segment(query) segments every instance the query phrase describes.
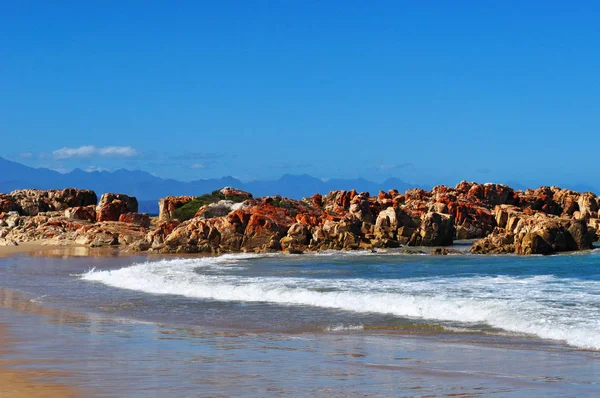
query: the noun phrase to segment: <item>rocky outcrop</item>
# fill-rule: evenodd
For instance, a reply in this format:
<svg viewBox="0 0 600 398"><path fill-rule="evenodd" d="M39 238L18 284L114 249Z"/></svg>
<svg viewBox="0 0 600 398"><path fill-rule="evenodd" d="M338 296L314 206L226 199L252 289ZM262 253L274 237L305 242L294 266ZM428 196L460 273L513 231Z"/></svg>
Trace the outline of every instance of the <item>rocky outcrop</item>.
<svg viewBox="0 0 600 398"><path fill-rule="evenodd" d="M497 206L496 211L500 227L496 228L490 235L474 244L471 251L478 254L492 254L511 253L523 255L538 254L550 254L561 252L591 249L596 238L594 229L588 227L586 221L556 216L542 212L530 214L515 207L501 207Z"/></svg>
<svg viewBox="0 0 600 398"><path fill-rule="evenodd" d="M418 236L416 237L417 241L412 243L417 246L448 246L452 244L455 232L455 229L452 216L439 213L430 212L425 215L422 220Z"/></svg>
<svg viewBox="0 0 600 398"><path fill-rule="evenodd" d="M195 198L192 196L169 196L159 200L159 220L162 222L171 220L173 212L177 209L182 207L186 204L192 201Z"/></svg>
<svg viewBox="0 0 600 398"><path fill-rule="evenodd" d="M69 188L62 190L39 190L35 189L17 190L12 192L8 195L12 201L18 205L18 210L21 215L34 216L42 212L57 211L62 211L71 207L95 205L97 201L97 195L92 191Z"/></svg>
<svg viewBox="0 0 600 398"><path fill-rule="evenodd" d="M66 209L64 214L66 218L77 220L83 220L93 222L96 220L96 205L91 205L89 206L85 206L73 207Z"/></svg>
<svg viewBox="0 0 600 398"><path fill-rule="evenodd" d="M138 210L138 203L136 198L123 194L104 193L101 198L96 208L96 220L100 222L105 221L118 221L121 215L128 213L136 213Z"/></svg>
<svg viewBox="0 0 600 398"><path fill-rule="evenodd" d="M74 235L74 241L79 244L86 245L93 247L97 247L121 245L130 245L138 241L144 241L147 233L147 229L135 224L120 222L98 222L98 223L81 226Z"/></svg>
<svg viewBox="0 0 600 398"><path fill-rule="evenodd" d="M95 247L116 244L129 244L137 240L146 241L150 220L148 216L129 211L137 209L137 199L125 195L105 194L96 207L97 196L91 191L71 189L42 191L43 190L16 190L8 195L0 195L0 239L10 242L19 243L33 241L44 241L49 244L79 243ZM121 222L105 223L106 219L112 220L121 218Z"/></svg>
<svg viewBox="0 0 600 398"><path fill-rule="evenodd" d="M164 243L165 238L172 233L175 228L180 224L178 220L171 220L160 223L152 230L147 233L146 240L150 245L150 247L155 248L161 247Z"/></svg>
<svg viewBox="0 0 600 398"><path fill-rule="evenodd" d="M11 196L4 194L0 194L0 214L3 213L16 212L20 212L20 207Z"/></svg>
<svg viewBox="0 0 600 398"><path fill-rule="evenodd" d="M128 212L130 213L125 213L120 215L118 221L124 223L135 224L143 228L149 228L151 223L150 218L148 214L142 213Z"/></svg>
<svg viewBox="0 0 600 398"><path fill-rule="evenodd" d="M274 252L299 253L324 250L371 250L409 246L450 246L455 239L479 239L473 246L472 253L550 254L558 252L590 249L594 240L600 239L600 199L592 193L580 193L555 187L541 187L535 190L517 191L501 184L477 184L463 181L455 187L438 186L429 191L414 188L403 193L394 190L378 192L376 196L353 190L341 190L297 200L276 196L255 199L249 193L228 187L199 197L185 196L163 198L160 202L162 222L154 223L148 215L137 213L137 199L121 194L104 194L96 207L94 192L73 190L53 191L21 190L9 195L0 195L0 238L5 242L21 242L44 239L53 242L73 242L93 246L122 245L132 252L149 250L162 253L189 253ZM175 211L194 199L199 208L188 206L185 212ZM172 219L174 210L180 219L192 218L183 222ZM431 253L446 254L451 251L439 249ZM409 249L415 253L423 250Z"/></svg>
<svg viewBox="0 0 600 398"><path fill-rule="evenodd" d="M225 201L201 207L195 218L178 225L165 237L161 232L152 237L153 249L165 252L197 252L218 253L242 251L257 252L285 251L291 253L332 249L343 250L390 248L405 246L449 246L456 239L484 238L473 247L474 253L512 253L523 254L542 253L589 248L600 225L598 214L598 198L592 194L581 194L552 187L542 187L536 190L516 191L504 185L467 183L463 181L454 188L441 186L429 191L414 189L402 194L394 190L380 192L375 196L350 190L333 191L325 195L318 194L300 201L279 197L246 200L239 208Z"/></svg>

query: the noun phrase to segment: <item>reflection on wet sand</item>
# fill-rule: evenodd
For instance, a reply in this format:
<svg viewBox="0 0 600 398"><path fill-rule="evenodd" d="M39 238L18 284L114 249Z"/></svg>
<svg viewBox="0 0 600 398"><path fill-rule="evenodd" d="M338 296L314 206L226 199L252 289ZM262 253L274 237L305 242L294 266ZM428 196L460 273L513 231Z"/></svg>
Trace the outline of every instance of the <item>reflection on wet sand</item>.
<svg viewBox="0 0 600 398"><path fill-rule="evenodd" d="M29 242L21 243L17 246L0 246L0 258L18 255L25 255L31 257L69 258L72 257L123 257L137 255L141 254L128 252L120 246L92 248L71 243L63 245L49 244L44 241L38 241L36 242Z"/></svg>
<svg viewBox="0 0 600 398"><path fill-rule="evenodd" d="M50 360L28 359L9 359L19 351L19 346L25 342L16 338L8 336L6 332L7 326L6 322L0 322L0 390L3 396L15 398L38 397L54 398L63 397L75 397L84 396L81 390L70 385L59 383L56 380L67 375L64 373L51 370L55 361Z"/></svg>
<svg viewBox="0 0 600 398"><path fill-rule="evenodd" d="M82 313L78 313L58 308L43 306L19 292L14 290L0 288L0 308L4 308L26 313L40 315L47 317L49 321L59 323L71 324L77 326L89 325L89 315Z"/></svg>

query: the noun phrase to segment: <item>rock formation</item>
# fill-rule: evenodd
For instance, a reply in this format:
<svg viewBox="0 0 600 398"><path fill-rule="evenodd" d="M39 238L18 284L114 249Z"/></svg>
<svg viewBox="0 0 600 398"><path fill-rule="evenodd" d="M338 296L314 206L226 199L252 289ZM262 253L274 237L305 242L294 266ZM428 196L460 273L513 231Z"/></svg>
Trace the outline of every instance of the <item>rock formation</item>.
<svg viewBox="0 0 600 398"><path fill-rule="evenodd" d="M97 221L118 221L121 215L128 213L136 213L138 210L138 203L136 198L123 194L104 193L101 198L96 208L96 217Z"/></svg>
<svg viewBox="0 0 600 398"><path fill-rule="evenodd" d="M216 254L234 252L277 252L296 253L325 250L371 250L409 246L450 246L455 239L479 239L472 247L472 253L550 254L558 252L590 249L594 241L600 239L600 199L593 193L580 193L554 187L541 187L534 190L516 191L504 185L463 182L454 187L438 186L429 191L413 188L404 193L392 190L372 196L366 192L340 190L296 200L278 196L255 198L249 193L228 187L199 197L173 196L161 199L159 220L152 220L147 214L137 214L137 199L123 194L104 194L96 206L96 193L72 189L47 191L22 190L0 195L0 239L3 245L35 240L44 240L54 244L73 242L93 246L122 245L133 251L150 251L162 253L199 253ZM434 253L449 254L450 250L440 249ZM182 212L177 210L191 202Z"/></svg>
<svg viewBox="0 0 600 398"><path fill-rule="evenodd" d="M177 209L192 201L195 198L192 196L169 196L159 200L159 221L166 221L171 220L173 212Z"/></svg>
<svg viewBox="0 0 600 398"><path fill-rule="evenodd" d="M79 190L70 188L62 190L41 190L33 189L17 190L12 192L8 195L18 206L18 210L20 214L28 216L34 216L42 212L57 211L61 211L71 207L95 205L97 201L97 196L93 191L87 190Z"/></svg>

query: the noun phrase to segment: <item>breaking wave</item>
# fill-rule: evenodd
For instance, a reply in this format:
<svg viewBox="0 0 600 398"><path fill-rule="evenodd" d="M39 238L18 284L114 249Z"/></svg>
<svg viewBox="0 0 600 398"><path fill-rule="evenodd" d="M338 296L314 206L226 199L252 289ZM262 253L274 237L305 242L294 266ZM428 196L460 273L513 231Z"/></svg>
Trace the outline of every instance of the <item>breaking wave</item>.
<svg viewBox="0 0 600 398"><path fill-rule="evenodd" d="M82 280L97 282L113 287L161 295L176 295L207 300L272 303L282 305L295 305L328 308L364 313L392 314L396 316L418 319L457 322L467 324L482 324L512 332L539 336L543 338L564 341L573 346L588 349L600 349L600 282L544 275L519 277L515 276L426 277L395 279L319 279L271 276L261 277L225 273L216 275L204 271L211 269L233 270L245 267L243 260L255 257L251 255L227 255L219 257L188 259L175 259L140 263L117 270L91 270L81 276ZM359 329L358 325L338 325L329 327L329 331Z"/></svg>

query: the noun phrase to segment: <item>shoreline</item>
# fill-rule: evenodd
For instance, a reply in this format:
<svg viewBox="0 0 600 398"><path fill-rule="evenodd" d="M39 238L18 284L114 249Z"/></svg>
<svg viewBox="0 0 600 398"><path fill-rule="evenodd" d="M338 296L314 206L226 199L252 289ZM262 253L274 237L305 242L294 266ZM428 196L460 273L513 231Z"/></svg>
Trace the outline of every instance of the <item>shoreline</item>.
<svg viewBox="0 0 600 398"><path fill-rule="evenodd" d="M476 240L455 241L453 245L442 247L413 247L385 248L374 250L361 249L355 250L311 250L300 253L272 252L226 252L217 254L201 253L165 253L149 251L141 252L128 251L126 246L121 245L95 248L75 243L70 243L57 245L45 240L36 241L20 243L16 246L0 246L0 258L6 258L21 255L36 257L110 257L142 256L161 258L193 258L220 257L226 255L269 255L276 254L284 256L323 255L323 253L390 254L403 255L422 255L439 257L443 256L472 255L484 257L500 255L522 257L528 257L532 255L498 254L474 254L464 248L473 246ZM592 249L571 251L551 254L551 255L572 255L589 253L600 248L600 242L594 242Z"/></svg>

